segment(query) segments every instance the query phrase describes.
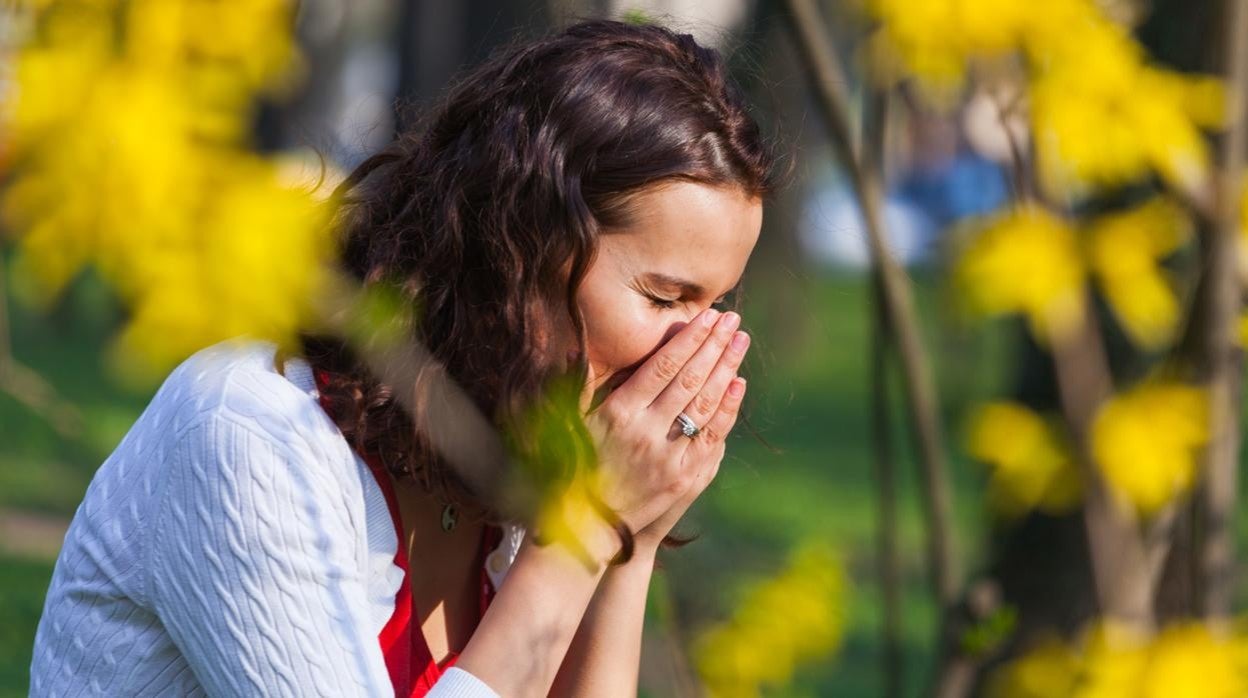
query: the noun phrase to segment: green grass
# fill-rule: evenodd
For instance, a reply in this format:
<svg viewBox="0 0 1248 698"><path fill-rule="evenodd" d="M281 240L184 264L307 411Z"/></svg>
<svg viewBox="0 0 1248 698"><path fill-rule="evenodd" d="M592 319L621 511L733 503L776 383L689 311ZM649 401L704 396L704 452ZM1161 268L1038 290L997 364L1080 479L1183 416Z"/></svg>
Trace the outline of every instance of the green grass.
<svg viewBox="0 0 1248 698"><path fill-rule="evenodd" d="M42 609L44 595L51 577L53 564L49 561L0 556L0 697L27 695L32 646L34 635Z"/></svg>

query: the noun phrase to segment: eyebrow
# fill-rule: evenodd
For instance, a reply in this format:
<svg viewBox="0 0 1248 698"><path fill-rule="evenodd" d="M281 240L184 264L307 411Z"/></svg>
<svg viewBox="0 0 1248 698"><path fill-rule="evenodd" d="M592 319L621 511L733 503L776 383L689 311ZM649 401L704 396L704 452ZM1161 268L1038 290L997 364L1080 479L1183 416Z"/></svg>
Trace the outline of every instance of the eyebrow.
<svg viewBox="0 0 1248 698"><path fill-rule="evenodd" d="M707 292L703 286L695 282L689 280L659 272L649 272L644 275L651 283L664 286L680 288L683 293L697 297L704 297ZM741 285L741 278L723 295L728 295L738 290Z"/></svg>

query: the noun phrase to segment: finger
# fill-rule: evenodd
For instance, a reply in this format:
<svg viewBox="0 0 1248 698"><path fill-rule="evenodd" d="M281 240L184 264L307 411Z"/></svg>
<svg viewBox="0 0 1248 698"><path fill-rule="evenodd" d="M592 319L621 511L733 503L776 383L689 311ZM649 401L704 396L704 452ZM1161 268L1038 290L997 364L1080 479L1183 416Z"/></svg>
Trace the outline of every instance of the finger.
<svg viewBox="0 0 1248 698"><path fill-rule="evenodd" d="M683 409L684 413L690 417L696 425L706 424L714 415L725 395L726 390L737 373L750 342L750 337L746 332L736 331L732 336L727 348L721 355L718 362L703 387Z"/></svg>
<svg viewBox="0 0 1248 698"><path fill-rule="evenodd" d="M703 428L696 438L711 443L723 441L734 426L746 391L746 379L737 376L730 384L715 414Z"/></svg>
<svg viewBox="0 0 1248 698"><path fill-rule="evenodd" d="M684 410L704 386L719 361L740 321L740 315L730 312L723 314L707 339L657 397L651 405L653 411L664 418L675 419L678 414Z"/></svg>
<svg viewBox="0 0 1248 698"><path fill-rule="evenodd" d="M638 408L648 406L677 375L681 369L698 350L709 336L719 317L718 311L709 308L697 316L661 347L622 384L612 393L611 398L626 407Z"/></svg>

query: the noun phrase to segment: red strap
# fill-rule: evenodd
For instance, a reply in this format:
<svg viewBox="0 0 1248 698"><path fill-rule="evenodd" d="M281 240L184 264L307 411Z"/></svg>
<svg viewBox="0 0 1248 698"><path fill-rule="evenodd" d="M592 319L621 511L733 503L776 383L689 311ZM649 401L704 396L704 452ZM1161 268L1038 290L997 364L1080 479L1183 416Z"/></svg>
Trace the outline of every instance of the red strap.
<svg viewBox="0 0 1248 698"><path fill-rule="evenodd" d="M424 697L445 671L457 661L459 653L452 650L440 665L435 661L418 624L412 622L414 611L409 578L409 568L401 517L392 483L375 453L364 453L363 457L378 485L382 489L398 540L394 563L403 573L402 582L396 594L394 612L379 635L379 641L396 696L414 698ZM484 616L495 591L485 568L485 553L496 548L501 540L503 530L496 526L485 526L478 561L481 571L480 617ZM327 372L316 368L314 374L318 388L323 389L331 375ZM322 395L319 403L330 414L328 402Z"/></svg>

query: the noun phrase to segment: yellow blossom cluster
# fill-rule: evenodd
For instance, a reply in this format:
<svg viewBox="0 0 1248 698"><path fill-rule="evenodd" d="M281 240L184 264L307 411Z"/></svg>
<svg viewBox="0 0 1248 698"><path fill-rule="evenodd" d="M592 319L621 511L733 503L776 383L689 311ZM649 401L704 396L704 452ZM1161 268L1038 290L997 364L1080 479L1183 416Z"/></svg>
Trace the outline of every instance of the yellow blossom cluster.
<svg viewBox="0 0 1248 698"><path fill-rule="evenodd" d="M1084 267L1078 238L1073 227L1063 220L1039 208L1028 207L989 219L976 231L958 260L954 273L955 284L973 311L987 315L1021 313L1025 315L1033 335L1042 341L1066 335L1075 329L1084 317Z"/></svg>
<svg viewBox="0 0 1248 698"><path fill-rule="evenodd" d="M1086 279L1091 274L1127 335L1140 347L1154 351L1172 340L1181 316L1174 279L1160 266L1162 261L1192 239L1192 223L1182 208L1170 200L1158 197L1124 211L1096 217L1082 229L1037 207L1029 207L993 217L975 228L955 267L955 282L972 311L987 315L1022 312L1027 318L1033 335L1045 343L1074 330L1083 316Z"/></svg>
<svg viewBox="0 0 1248 698"><path fill-rule="evenodd" d="M995 402L981 406L972 417L967 437L967 450L971 456L988 464L991 469L989 503L995 511L1006 517L1017 517L1036 509L1052 514L1066 513L1080 504L1081 482L1069 447L1055 426L1025 406L1010 402Z"/></svg>
<svg viewBox="0 0 1248 698"><path fill-rule="evenodd" d="M748 590L730 619L703 632L695 641L694 660L709 696L758 696L764 687L777 688L788 684L799 665L817 660L835 651L843 638L846 588L841 561L824 541L811 539L798 545L792 554L788 565L778 576L758 583Z"/></svg>
<svg viewBox="0 0 1248 698"><path fill-rule="evenodd" d="M1143 51L1121 27L1105 21L1071 37L1080 41L1080 50L1066 49L1054 53L1042 70L1037 71L1030 84L1030 106L1035 142L1035 149L1041 180L1049 191L1128 183L1154 171L1181 191L1196 192L1208 182L1209 158L1202 130L1221 127L1225 118L1225 100L1221 83L1212 77L1184 75L1146 64Z"/></svg>
<svg viewBox="0 0 1248 698"><path fill-rule="evenodd" d="M1229 698L1243 696L1248 690L1248 669L1245 639L1238 635L1222 637L1203 624L1195 622L1174 623L1151 637L1110 620L1091 625L1076 643L1068 645L1055 637L1038 643L1023 655L1005 665L991 676L985 694L991 698L1187 698Z"/></svg>
<svg viewBox="0 0 1248 698"><path fill-rule="evenodd" d="M1204 389L1173 382L1149 381L1112 398L1099 409L1093 421L1091 435L1093 456L1111 489L1127 504L1145 516L1153 514L1192 486L1197 474L1199 453L1209 438L1209 416L1208 397Z"/></svg>
<svg viewBox="0 0 1248 698"><path fill-rule="evenodd" d="M1042 182L1050 192L1079 191L1091 186L1114 185L1135 181L1155 171L1179 189L1192 190L1205 185L1209 161L1201 130L1221 127L1226 116L1222 83L1212 78L1182 74L1150 64L1127 28L1110 20L1094 0L1052 0L1043 3L1010 0L863 0L868 13L880 21L870 48L872 63L888 81L910 74L936 94L953 92L963 84L968 67L976 62L1012 60L1022 65L1033 134L1034 150Z"/></svg>
<svg viewBox="0 0 1248 698"><path fill-rule="evenodd" d="M1200 451L1209 436L1207 394L1199 388L1172 382L1149 381L1111 398L1098 410L1091 427L1091 455L1106 482L1125 508L1148 517L1191 488L1198 473ZM1023 405L1006 401L982 405L972 417L967 438L967 453L991 467L990 501L997 513L1015 517L1035 509L1054 514L1071 510L1080 500L1082 488L1072 449L1054 425Z"/></svg>
<svg viewBox="0 0 1248 698"><path fill-rule="evenodd" d="M85 265L94 265L133 312L113 351L120 368L153 377L187 354L218 339L246 333L286 341L310 314L313 291L320 287L331 248L327 209L307 190L284 181L278 162L251 153L248 140L256 95L286 89L299 66L292 38L294 5L287 0L258 0L238 3L207 0L49 0L24 7L30 28L14 59L13 83L5 94L0 140L10 184L0 200L5 227L18 235L14 274L20 295L33 302L50 303Z"/></svg>
<svg viewBox="0 0 1248 698"><path fill-rule="evenodd" d="M1122 326L1136 344L1147 349L1158 349L1170 343L1179 324L1181 312L1175 289L1176 283L1158 263L1191 240L1193 233L1191 221L1180 206L1167 198L1156 198L1127 211L1103 216L1091 221L1085 233L1088 262L1101 290Z"/></svg>

